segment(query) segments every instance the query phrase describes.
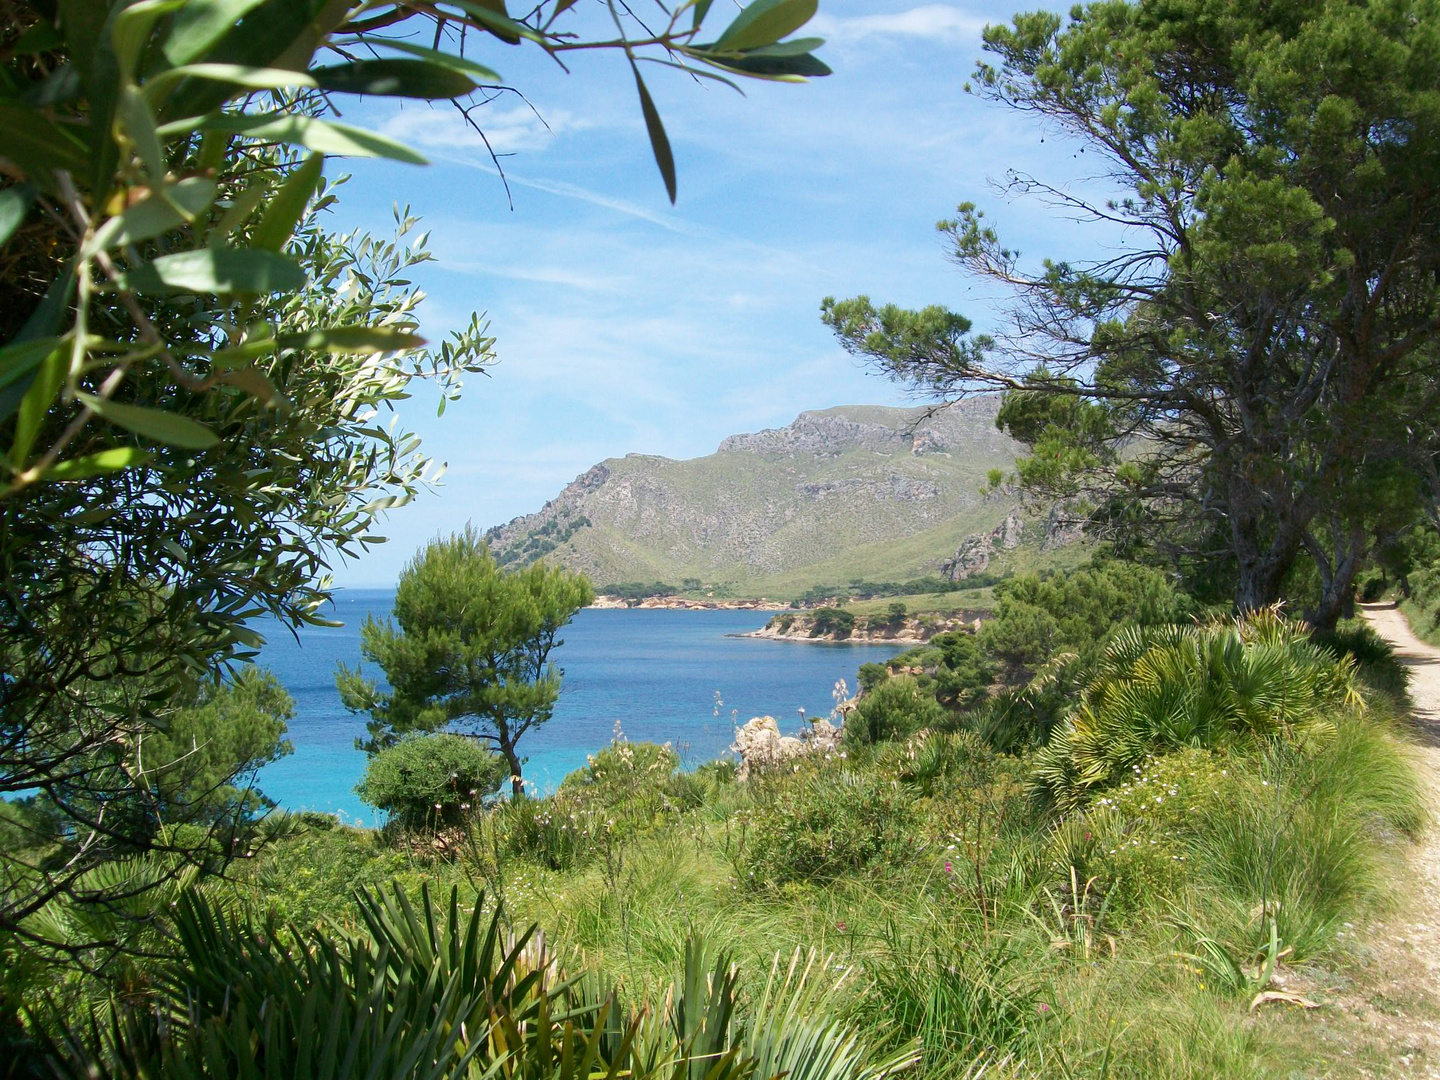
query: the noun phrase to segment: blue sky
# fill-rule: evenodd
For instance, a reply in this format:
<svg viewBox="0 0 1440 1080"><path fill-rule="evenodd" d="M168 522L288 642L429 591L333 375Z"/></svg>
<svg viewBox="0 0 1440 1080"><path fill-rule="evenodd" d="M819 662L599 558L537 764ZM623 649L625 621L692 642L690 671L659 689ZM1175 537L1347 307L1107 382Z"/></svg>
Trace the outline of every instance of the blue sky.
<svg viewBox="0 0 1440 1080"><path fill-rule="evenodd" d="M536 50L493 43L474 53L530 99L500 98L475 115L503 159L513 195L513 211L484 148L448 107L368 101L346 115L409 142L433 159L430 168L354 161L336 225L388 230L397 201L421 216L437 260L416 277L427 293L423 329L433 340L477 311L488 316L500 363L436 420L434 395L422 391L402 416L450 468L440 489L390 516L383 530L391 542L335 570L340 585L388 584L425 538L472 523L483 528L533 510L597 460L635 452L682 458L711 453L724 435L786 424L800 411L848 403L908 403L905 391L872 375L837 347L817 317L821 297L861 294L910 305L946 303L985 328L996 322L996 297L948 263L935 223L966 198L980 203L1013 246L1032 256L1082 254L1095 238L1044 207L1007 202L992 186L1014 167L1065 185L1084 176L1082 157L1032 121L965 93L985 23L1008 20L1015 7L824 0L810 30L828 39L820 53L836 74L802 85L747 83L745 95L650 65L645 73L675 149L679 198L672 209L650 154L630 72L617 54L575 54L568 76ZM728 0L717 0L708 23L723 28Z"/></svg>

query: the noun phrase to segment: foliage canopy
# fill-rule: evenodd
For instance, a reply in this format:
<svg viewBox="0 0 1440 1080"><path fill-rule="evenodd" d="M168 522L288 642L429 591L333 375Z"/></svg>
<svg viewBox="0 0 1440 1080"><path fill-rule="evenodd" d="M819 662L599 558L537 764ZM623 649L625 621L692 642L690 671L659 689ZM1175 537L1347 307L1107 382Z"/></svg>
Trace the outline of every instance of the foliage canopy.
<svg viewBox="0 0 1440 1080"><path fill-rule="evenodd" d="M383 692L358 669L341 668L336 678L344 704L352 711L369 713L368 740L357 740L357 746L376 754L407 732L441 730L457 723L471 726L478 737L494 744L509 766L516 796L523 793L518 742L528 730L549 720L560 691L562 671L549 660L561 628L595 596L584 576L539 562L513 572L501 569L479 532L471 530L429 543L401 573L394 603L394 621L368 618L362 629L362 655L383 670L390 689Z"/></svg>

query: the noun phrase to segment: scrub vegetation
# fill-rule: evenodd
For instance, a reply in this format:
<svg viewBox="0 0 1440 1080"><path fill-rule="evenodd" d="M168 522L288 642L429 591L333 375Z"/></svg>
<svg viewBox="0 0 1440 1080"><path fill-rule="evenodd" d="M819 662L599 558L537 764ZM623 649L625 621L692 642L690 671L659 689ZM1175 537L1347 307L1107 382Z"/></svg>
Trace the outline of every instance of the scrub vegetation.
<svg viewBox="0 0 1440 1080"><path fill-rule="evenodd" d="M846 348L937 401L988 388L1001 394L977 505L997 524L957 550L949 517L886 540L853 515L827 535L806 519L768 539L816 557L772 577L834 637L923 612L908 597L985 592L990 616L860 672L862 693L788 738L768 719L747 728L751 757L684 768L673 748L615 738L548 796L526 790L521 738L549 718L564 674L549 659L590 581L534 556L582 548L607 525L586 515L434 540L404 572L392 620L365 625L361 648L386 681L346 668L336 678L370 762L358 792L388 818L378 831L276 809L253 784L258 769L285 754L294 701L255 661L263 614L290 628L323 622L331 559L364 551L381 516L435 482L440 470L384 412L428 386L444 406L495 357L479 317L437 345L420 338L414 269L428 259L416 220L398 207L393 238L325 229L344 180L325 171L347 154L421 164L408 146L336 119L349 94L461 103L463 116L508 86L475 55L600 50L627 64L662 184L676 198L676 163L641 60L720 80L823 77L808 0L756 0L735 12L688 0L643 23L622 0L603 0L618 35L588 40L569 0L511 12L502 0L415 3L302 0L61 0L0 7L0 685L0 1056L7 1077L583 1080L812 1080L1368 1076L1440 1066L1420 1030L1438 1015L1432 989L1406 989L1407 1032L1365 1029L1351 1004L1407 901L1408 854L1430 825L1401 657L1352 613L1356 596L1400 595L1423 634L1436 633L1440 346L1440 11L1433 0L1216 5L1108 0L986 29L975 91L1092 148L1126 195L1100 207L1023 176L1013 182L1085 219L1120 220L1129 244L1090 263L1046 261L1029 273L970 202L941 227L961 268L1015 292L1013 334L979 338L959 313L827 300L822 315ZM941 499L928 441L864 407L817 413L729 449L782 458L816 432L859 431L874 443L869 477L783 475L783 488L823 502L870 491L875 516ZM613 579L637 598L669 581L704 592L704 566L656 563L618 533ZM1045 533L1026 548L997 492L1049 508ZM959 589L935 578L940 553L982 575Z"/></svg>

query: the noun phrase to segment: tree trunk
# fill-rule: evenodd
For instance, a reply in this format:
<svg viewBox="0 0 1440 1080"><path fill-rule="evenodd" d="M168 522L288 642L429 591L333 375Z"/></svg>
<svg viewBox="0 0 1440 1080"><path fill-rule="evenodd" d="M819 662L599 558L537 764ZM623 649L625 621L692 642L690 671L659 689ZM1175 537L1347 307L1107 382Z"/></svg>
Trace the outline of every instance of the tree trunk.
<svg viewBox="0 0 1440 1080"><path fill-rule="evenodd" d="M1353 615L1354 595L1354 584L1367 550L1363 528L1353 527L1337 543L1334 559L1315 536L1307 534L1306 545L1315 561L1322 580L1322 593L1319 601L1306 615L1306 619L1315 630L1332 631L1340 618Z"/></svg>
<svg viewBox="0 0 1440 1080"><path fill-rule="evenodd" d="M524 787L522 777L522 764L512 742L502 742L500 748L502 753L510 767L512 784L512 797L519 798L524 796Z"/></svg>
<svg viewBox="0 0 1440 1080"><path fill-rule="evenodd" d="M1257 492L1243 477L1235 477L1227 486L1229 494L1226 510L1230 518L1233 546L1237 560L1236 607L1241 614L1273 605L1280 599L1281 586L1301 548L1305 527L1294 519L1295 515L1277 520L1272 512L1262 509ZM1273 532L1265 528L1273 523Z"/></svg>

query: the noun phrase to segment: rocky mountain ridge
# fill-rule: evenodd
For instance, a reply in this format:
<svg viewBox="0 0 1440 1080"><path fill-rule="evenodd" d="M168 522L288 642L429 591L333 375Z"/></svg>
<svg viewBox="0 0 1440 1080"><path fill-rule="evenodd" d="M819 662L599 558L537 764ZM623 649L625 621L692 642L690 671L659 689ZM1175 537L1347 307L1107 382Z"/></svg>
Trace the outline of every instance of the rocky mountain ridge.
<svg viewBox="0 0 1440 1080"><path fill-rule="evenodd" d="M874 580L903 580L962 566L957 553L973 534L987 535L1014 515L1013 495L982 492L990 469L1011 470L1019 446L994 426L997 401L977 398L938 411L877 406L847 406L801 414L786 427L727 437L714 454L685 461L635 454L609 459L586 470L539 510L488 530L487 537L503 565L521 565L543 557L586 572L597 583L652 581L717 589L715 596L784 596L812 585L864 577Z"/></svg>

